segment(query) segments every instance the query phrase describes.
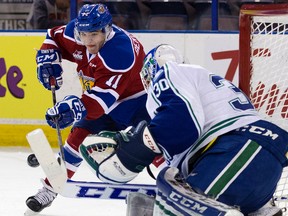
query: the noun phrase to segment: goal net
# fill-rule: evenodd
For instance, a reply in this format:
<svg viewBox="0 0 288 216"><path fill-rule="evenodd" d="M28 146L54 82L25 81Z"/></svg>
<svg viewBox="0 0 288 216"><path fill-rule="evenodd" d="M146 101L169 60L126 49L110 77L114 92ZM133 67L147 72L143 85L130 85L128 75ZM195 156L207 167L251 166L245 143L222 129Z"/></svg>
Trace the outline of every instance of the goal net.
<svg viewBox="0 0 288 216"><path fill-rule="evenodd" d="M239 72L239 86L249 97L261 116L288 131L288 4L249 4L241 6L240 17L240 24L239 45L240 49ZM275 193L275 202L279 207L288 208L288 168L285 168L283 172ZM288 215L287 210L284 215Z"/></svg>

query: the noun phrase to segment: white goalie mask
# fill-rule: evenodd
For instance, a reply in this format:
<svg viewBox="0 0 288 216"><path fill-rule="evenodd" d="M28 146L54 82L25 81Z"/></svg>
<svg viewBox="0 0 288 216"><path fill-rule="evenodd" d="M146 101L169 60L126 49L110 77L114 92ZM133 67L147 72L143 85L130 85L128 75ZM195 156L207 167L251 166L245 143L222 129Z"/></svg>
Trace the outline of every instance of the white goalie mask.
<svg viewBox="0 0 288 216"><path fill-rule="evenodd" d="M184 63L183 57L181 55L175 48L170 45L165 44L161 44L153 49L145 56L144 63L142 69L140 73L142 83L146 91L147 91L150 85L151 81L154 77L156 73L157 72L164 66L166 62L171 61L175 62L179 64Z"/></svg>

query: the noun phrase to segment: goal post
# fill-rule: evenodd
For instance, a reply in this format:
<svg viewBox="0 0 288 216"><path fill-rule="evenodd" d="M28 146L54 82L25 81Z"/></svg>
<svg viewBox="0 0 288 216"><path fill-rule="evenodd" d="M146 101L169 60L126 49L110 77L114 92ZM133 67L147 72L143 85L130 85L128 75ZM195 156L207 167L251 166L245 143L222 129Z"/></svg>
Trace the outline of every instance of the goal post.
<svg viewBox="0 0 288 216"><path fill-rule="evenodd" d="M274 123L288 132L288 4L247 4L242 6L240 11L239 30L239 86L249 97L261 116L265 119ZM274 200L277 206L288 209L288 168L286 167L283 172L274 195ZM284 215L287 215L287 209Z"/></svg>
<svg viewBox="0 0 288 216"><path fill-rule="evenodd" d="M278 125L288 131L288 4L248 4L242 6L240 11L239 42L239 87L247 94L262 117Z"/></svg>

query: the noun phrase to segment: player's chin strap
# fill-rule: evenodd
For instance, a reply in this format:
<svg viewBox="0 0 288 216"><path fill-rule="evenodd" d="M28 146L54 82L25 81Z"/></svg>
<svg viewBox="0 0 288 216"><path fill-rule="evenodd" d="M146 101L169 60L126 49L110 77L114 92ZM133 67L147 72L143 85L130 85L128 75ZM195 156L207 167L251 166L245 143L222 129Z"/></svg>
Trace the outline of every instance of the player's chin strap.
<svg viewBox="0 0 288 216"><path fill-rule="evenodd" d="M92 142L84 142L80 147L80 151L83 157L96 174L98 178L102 181L110 183L127 183L136 177L144 168L149 166L157 155L163 154L154 140L145 121L143 121L138 124L136 128L130 127L123 131L113 132L106 131L98 134ZM155 177L149 168L147 168L149 175ZM107 140L103 141L104 136Z"/></svg>

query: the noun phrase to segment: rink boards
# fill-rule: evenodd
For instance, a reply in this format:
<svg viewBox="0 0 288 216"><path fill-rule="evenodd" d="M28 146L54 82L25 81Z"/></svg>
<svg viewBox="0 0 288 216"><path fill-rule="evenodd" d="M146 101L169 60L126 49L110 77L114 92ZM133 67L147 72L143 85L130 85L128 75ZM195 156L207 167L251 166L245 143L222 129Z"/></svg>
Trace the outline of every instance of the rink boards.
<svg viewBox="0 0 288 216"><path fill-rule="evenodd" d="M0 45L1 43L0 55L0 146L28 146L25 136L29 132L37 128L42 128L47 136L49 141L53 146L57 147L57 138L54 130L48 127L45 120L45 113L48 108L52 106L51 92L44 89L37 79L36 73L35 50L39 48L45 37L45 32L8 32L6 33L0 32ZM166 43L174 46L184 55L187 62L195 64L199 64L214 72L223 76L238 84L238 33L207 33L175 32L171 33L155 32L138 32L134 34L144 46L146 52L155 46L161 43ZM64 84L57 93L57 100L61 100L67 94L81 95L81 88L76 71L76 65L64 60L62 64L64 72L63 74ZM62 131L65 140L69 132L69 128Z"/></svg>

